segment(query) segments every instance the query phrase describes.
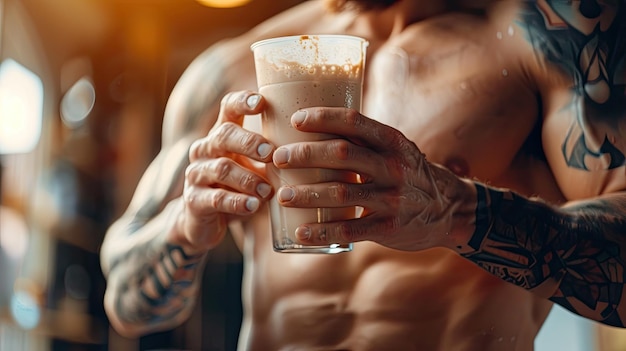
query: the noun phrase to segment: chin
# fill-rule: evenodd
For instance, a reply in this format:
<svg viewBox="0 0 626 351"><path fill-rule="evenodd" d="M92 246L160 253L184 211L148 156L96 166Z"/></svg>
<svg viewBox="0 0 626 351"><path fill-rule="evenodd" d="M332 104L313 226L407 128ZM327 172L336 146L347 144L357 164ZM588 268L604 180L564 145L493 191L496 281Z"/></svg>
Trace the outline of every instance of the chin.
<svg viewBox="0 0 626 351"><path fill-rule="evenodd" d="M330 11L335 12L339 12L348 10L353 11L366 11L380 9L385 9L401 1L402 0L324 0L326 6Z"/></svg>

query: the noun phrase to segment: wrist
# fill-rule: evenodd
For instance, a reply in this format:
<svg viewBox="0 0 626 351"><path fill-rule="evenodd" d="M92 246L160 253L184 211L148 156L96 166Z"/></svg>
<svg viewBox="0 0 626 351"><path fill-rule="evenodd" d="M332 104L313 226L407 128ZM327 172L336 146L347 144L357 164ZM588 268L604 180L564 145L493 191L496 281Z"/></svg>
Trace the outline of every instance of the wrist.
<svg viewBox="0 0 626 351"><path fill-rule="evenodd" d="M202 257L210 250L219 245L226 232L226 224L220 222L224 219L216 216L215 221L200 221L196 218L191 218L185 208L183 199L181 198L170 202L171 212L169 213L170 223L169 228L167 231L166 241L169 245L173 245L181 248L186 255L192 257Z"/></svg>
<svg viewBox="0 0 626 351"><path fill-rule="evenodd" d="M477 187L475 182L467 179L459 179L459 186L452 203L454 207L452 212L449 231L446 236L446 242L444 246L460 253L466 252L471 250L469 244L476 230L477 219L477 198L478 194Z"/></svg>

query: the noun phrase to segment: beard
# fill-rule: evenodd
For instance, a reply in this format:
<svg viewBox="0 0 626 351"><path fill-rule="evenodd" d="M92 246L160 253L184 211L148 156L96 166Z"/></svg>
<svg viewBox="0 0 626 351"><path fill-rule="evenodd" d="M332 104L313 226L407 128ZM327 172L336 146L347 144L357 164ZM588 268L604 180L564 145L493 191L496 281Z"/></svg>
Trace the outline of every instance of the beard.
<svg viewBox="0 0 626 351"><path fill-rule="evenodd" d="M326 8L333 12L339 12L347 10L360 11L366 11L378 9L385 9L401 1L402 0L324 0Z"/></svg>

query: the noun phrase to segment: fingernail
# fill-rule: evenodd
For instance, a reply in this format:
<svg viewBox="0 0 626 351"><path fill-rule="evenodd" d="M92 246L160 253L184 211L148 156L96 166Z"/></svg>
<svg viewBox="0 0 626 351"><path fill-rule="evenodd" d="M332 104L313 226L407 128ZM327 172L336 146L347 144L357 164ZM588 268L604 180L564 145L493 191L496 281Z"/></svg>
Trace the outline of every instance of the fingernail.
<svg viewBox="0 0 626 351"><path fill-rule="evenodd" d="M256 108L260 100L260 96L256 94L252 95L250 95L246 100L246 104L247 104L249 108L253 109Z"/></svg>
<svg viewBox="0 0 626 351"><path fill-rule="evenodd" d="M273 158L275 163L278 164L284 164L288 162L289 156L289 150L285 148L278 148L274 153Z"/></svg>
<svg viewBox="0 0 626 351"><path fill-rule="evenodd" d="M256 190L259 195L263 198L265 198L270 194L271 190L271 186L265 183L261 183L257 185Z"/></svg>
<svg viewBox="0 0 626 351"><path fill-rule="evenodd" d="M247 210L253 212L257 210L260 204L258 199L254 197L249 197L251 198L248 198L245 205Z"/></svg>
<svg viewBox="0 0 626 351"><path fill-rule="evenodd" d="M296 229L295 234L296 238L299 240L307 240L309 239L311 235L311 231L309 227L300 227Z"/></svg>
<svg viewBox="0 0 626 351"><path fill-rule="evenodd" d="M295 193L293 189L286 187L287 188L282 188L280 189L278 194L279 200L284 201L288 201L292 200L295 196Z"/></svg>
<svg viewBox="0 0 626 351"><path fill-rule="evenodd" d="M260 157L265 158L269 155L272 149L272 146L267 143L263 143L258 146L257 151Z"/></svg>
<svg viewBox="0 0 626 351"><path fill-rule="evenodd" d="M307 116L307 112L305 111L299 110L301 111L298 111L292 115L292 123L296 126L297 126L303 123L305 120Z"/></svg>

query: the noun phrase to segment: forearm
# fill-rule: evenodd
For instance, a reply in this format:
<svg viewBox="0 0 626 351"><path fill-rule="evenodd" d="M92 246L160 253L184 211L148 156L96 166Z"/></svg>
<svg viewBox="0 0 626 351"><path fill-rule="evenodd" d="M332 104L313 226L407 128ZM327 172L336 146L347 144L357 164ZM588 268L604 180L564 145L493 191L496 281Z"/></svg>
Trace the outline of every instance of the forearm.
<svg viewBox="0 0 626 351"><path fill-rule="evenodd" d="M499 278L549 298L564 307L586 317L616 326L624 326L620 313L624 281L626 256L624 252L626 233L626 194L618 194L596 198L558 208L537 200L525 198L509 191L491 188L476 184L477 202L475 229L466 245L455 247L463 256Z"/></svg>
<svg viewBox="0 0 626 351"><path fill-rule="evenodd" d="M173 241L176 217L180 213L179 204L173 202L162 213L138 229L135 228L137 224L135 220L121 220L112 227L110 236L101 251L102 263L107 280L107 287L105 302L107 313L114 327L121 333L128 336L137 336L158 330L168 329L182 323L188 316L193 307L199 284L199 276L203 255L188 255L183 244Z"/></svg>

